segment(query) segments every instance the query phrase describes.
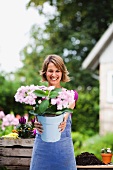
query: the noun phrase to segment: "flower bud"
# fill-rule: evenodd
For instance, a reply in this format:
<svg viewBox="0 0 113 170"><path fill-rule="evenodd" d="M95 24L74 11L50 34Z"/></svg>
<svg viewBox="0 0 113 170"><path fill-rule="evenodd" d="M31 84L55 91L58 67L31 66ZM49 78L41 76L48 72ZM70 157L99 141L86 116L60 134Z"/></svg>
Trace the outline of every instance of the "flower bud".
<svg viewBox="0 0 113 170"><path fill-rule="evenodd" d="M23 117L22 116L19 120L20 125L21 124L25 124L26 123L26 119Z"/></svg>

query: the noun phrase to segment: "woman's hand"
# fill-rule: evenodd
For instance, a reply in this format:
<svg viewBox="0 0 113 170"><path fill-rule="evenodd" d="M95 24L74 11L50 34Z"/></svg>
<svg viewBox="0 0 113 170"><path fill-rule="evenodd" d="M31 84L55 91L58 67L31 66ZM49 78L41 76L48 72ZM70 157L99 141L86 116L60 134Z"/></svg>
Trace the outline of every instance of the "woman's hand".
<svg viewBox="0 0 113 170"><path fill-rule="evenodd" d="M69 107L70 109L74 109L74 108L76 104L75 102L71 103L70 103Z"/></svg>
<svg viewBox="0 0 113 170"><path fill-rule="evenodd" d="M63 132L65 130L67 121L69 114L70 113L65 113L64 117L63 122L62 121L58 127L60 130L60 132Z"/></svg>
<svg viewBox="0 0 113 170"><path fill-rule="evenodd" d="M43 132L43 128L41 123L39 122L38 121L38 120L34 122L34 125L36 129L37 129L40 134L44 133Z"/></svg>

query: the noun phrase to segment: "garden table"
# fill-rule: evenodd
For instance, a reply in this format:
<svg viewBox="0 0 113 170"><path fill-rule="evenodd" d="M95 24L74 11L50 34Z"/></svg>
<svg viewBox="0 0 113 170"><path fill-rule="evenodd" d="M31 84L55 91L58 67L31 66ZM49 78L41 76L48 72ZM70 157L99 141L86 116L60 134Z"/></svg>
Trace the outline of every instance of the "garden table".
<svg viewBox="0 0 113 170"><path fill-rule="evenodd" d="M29 168L31 157L32 151L34 140L34 138L28 139L4 139L0 138L0 166L4 166L8 168L10 170L29 170ZM94 165L82 166L78 165L77 168L77 170L96 170L107 169L111 169L113 170L113 165Z"/></svg>
<svg viewBox="0 0 113 170"><path fill-rule="evenodd" d="M77 168L77 170L98 170L105 169L103 170L108 169L110 170L111 168L113 170L113 165L90 165L84 166L78 165Z"/></svg>

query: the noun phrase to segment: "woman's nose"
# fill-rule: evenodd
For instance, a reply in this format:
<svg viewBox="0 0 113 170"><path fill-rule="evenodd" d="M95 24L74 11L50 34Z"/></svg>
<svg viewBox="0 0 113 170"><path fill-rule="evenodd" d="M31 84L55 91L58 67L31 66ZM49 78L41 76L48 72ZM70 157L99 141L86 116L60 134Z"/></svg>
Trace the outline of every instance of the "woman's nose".
<svg viewBox="0 0 113 170"><path fill-rule="evenodd" d="M53 71L52 76L55 76L57 74L54 72Z"/></svg>

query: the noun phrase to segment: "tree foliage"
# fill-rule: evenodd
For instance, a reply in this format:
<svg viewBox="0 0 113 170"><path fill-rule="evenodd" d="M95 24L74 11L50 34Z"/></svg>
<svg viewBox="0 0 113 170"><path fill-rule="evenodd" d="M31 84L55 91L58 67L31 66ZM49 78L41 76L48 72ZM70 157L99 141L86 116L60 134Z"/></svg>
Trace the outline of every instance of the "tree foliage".
<svg viewBox="0 0 113 170"><path fill-rule="evenodd" d="M60 0L56 1L48 0L47 2L44 0L30 0L28 4L29 7L32 6L36 7L38 9L40 8L41 13L47 15L47 14L43 12L44 4L48 2L51 5L56 7L56 14L53 18L48 21L50 22L46 24L46 30L50 35L49 42L49 46L51 47L55 47L55 49L60 51L61 48L61 54L62 52L65 57L64 52L66 48L67 50L67 57L70 58L70 55L77 59L81 59L83 61L91 49L96 43L107 28L110 23L112 22L113 18L112 16L113 4L112 0L103 0L99 1L95 0L86 1L82 0L63 0L65 1Z"/></svg>
<svg viewBox="0 0 113 170"><path fill-rule="evenodd" d="M24 110L24 107L19 104L20 103L15 102L14 97L15 94L17 89L20 85L20 82L17 81L13 82L15 81L11 78L14 76L12 73L1 73L0 76L0 110L3 110L5 114L8 114L13 111L16 114L21 114L19 115L23 114Z"/></svg>
<svg viewBox="0 0 113 170"><path fill-rule="evenodd" d="M27 5L27 9L28 8L34 7L40 14L45 16L47 20L42 28L35 24L31 29L29 41L21 52L21 60L23 63L23 67L14 73L15 78L14 81L7 81L2 75L1 80L0 88L2 86L0 93L1 98L0 105L7 110L8 113L12 109L17 113L16 107L21 114L25 109L28 110L30 109L23 106L19 108L19 105L14 103L14 94L16 90L20 85L41 84L40 80L41 80L39 71L40 71L43 60L46 55L55 53L62 56L70 74L71 81L62 85L69 89L76 89L79 94L79 98L75 112L76 112L73 116L73 125L72 127L73 131L78 131L82 132L86 130L91 129L91 131L98 132L98 123L95 127L95 123L98 122L99 106L99 90L99 81L93 78L93 74L98 74L98 69L95 71L83 70L81 67L83 61L94 46L100 38L112 21L113 19L112 13L113 9L113 2L110 0L99 0L101 1L93 0L88 1L80 0L60 0L56 1L52 0L44 1L46 0L30 0ZM46 12L47 8L47 3L55 9L53 13Z"/></svg>
<svg viewBox="0 0 113 170"><path fill-rule="evenodd" d="M90 90L90 86L84 94L84 90L79 91L79 101L77 103L76 108L74 112L74 116L72 115L73 124L72 125L72 130L75 131L79 131L80 133L90 135L88 136L94 135L95 132L98 132L99 128L99 97L99 89L96 87L95 87L91 89Z"/></svg>
<svg viewBox="0 0 113 170"><path fill-rule="evenodd" d="M42 45L42 49L39 54L43 59L47 54L54 53L58 54L62 56L67 66L69 71L72 78L72 83L76 88L80 85L87 87L88 86L98 86L98 82L92 78L92 74L99 72L86 71L81 69L81 65L83 61L104 32L112 21L112 15L111 15L113 8L113 2L110 0L105 0L101 1L93 0L89 1L79 0L66 0L64 1L60 0L56 1L48 0L49 1L41 0L30 0L27 6L28 8L32 7L36 8L39 12L47 17L48 22L45 23L46 28L40 33L38 26L35 26L35 30L32 34L33 36L35 32L34 42L35 42L36 46ZM47 7L46 6L44 11L44 5L48 3L55 8L55 14L54 12L50 18L49 14L45 12ZM43 39L45 33L47 38ZM38 38L41 36L41 39Z"/></svg>

